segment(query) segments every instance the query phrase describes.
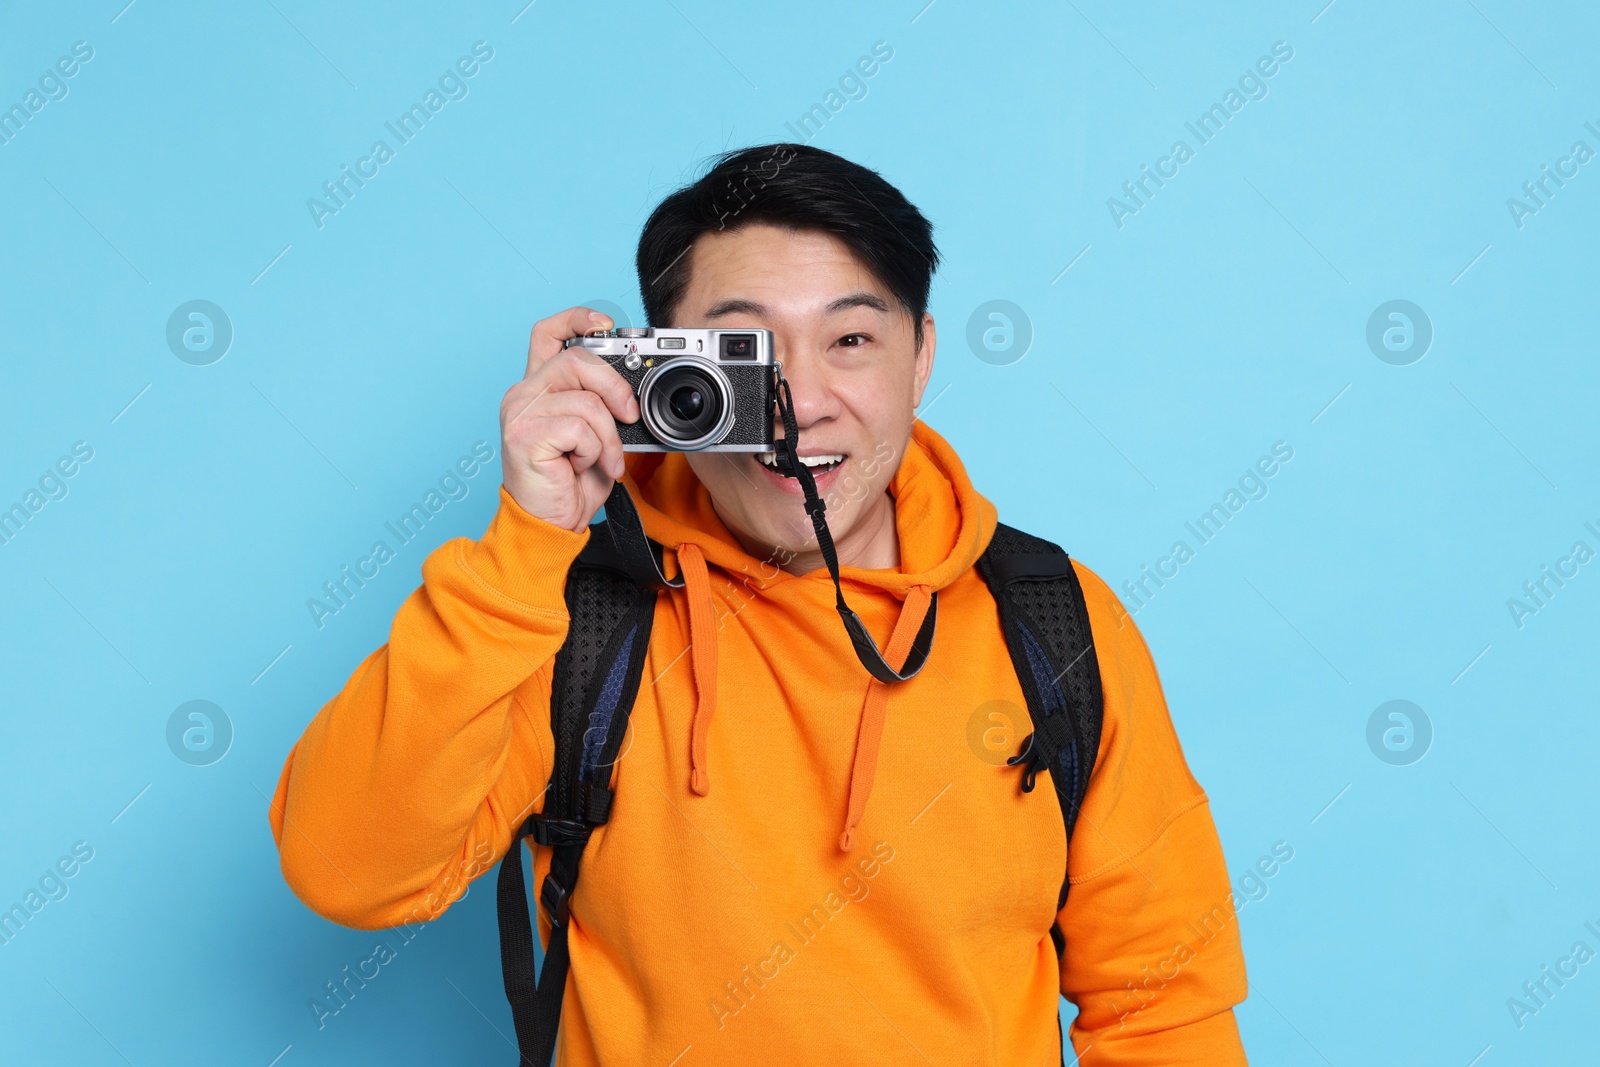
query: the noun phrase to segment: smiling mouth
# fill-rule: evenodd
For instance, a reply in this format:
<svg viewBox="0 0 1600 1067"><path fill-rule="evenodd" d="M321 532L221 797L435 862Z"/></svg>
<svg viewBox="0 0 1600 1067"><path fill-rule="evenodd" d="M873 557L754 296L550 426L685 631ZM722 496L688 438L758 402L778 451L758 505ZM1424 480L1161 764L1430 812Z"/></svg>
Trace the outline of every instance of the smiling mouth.
<svg viewBox="0 0 1600 1067"><path fill-rule="evenodd" d="M829 472L840 466L847 457L843 454L820 454L799 457L802 464L809 468L815 475ZM778 472L776 451L769 453L757 453L755 458L770 471Z"/></svg>

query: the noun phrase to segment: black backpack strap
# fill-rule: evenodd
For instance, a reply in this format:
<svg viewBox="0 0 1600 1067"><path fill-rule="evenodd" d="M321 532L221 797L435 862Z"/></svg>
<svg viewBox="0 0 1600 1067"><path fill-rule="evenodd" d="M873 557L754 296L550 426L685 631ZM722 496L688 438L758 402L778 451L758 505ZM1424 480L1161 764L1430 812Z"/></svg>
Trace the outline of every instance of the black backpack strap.
<svg viewBox="0 0 1600 1067"><path fill-rule="evenodd" d="M564 593L570 618L568 636L556 657L551 696L551 720L555 749L554 766L542 813L530 816L520 827L499 868L497 892L503 979L514 1020L521 1065L548 1067L553 1056L568 968L569 902L577 882L581 857L594 827L606 823L611 806L610 771L620 751L638 689L651 632L656 592L635 583L618 561L603 522L590 526L590 539L569 573ZM552 861L538 898L553 926L541 971L535 981L535 943L522 867L521 842L525 836L553 849Z"/></svg>
<svg viewBox="0 0 1600 1067"><path fill-rule="evenodd" d="M1031 791L1040 768L1048 769L1061 805L1069 844L1098 752L1103 712L1100 674L1082 588L1066 553L1059 546L1001 523L977 565L998 605L1002 628L1034 728L1018 755L1007 762L1025 765L1021 789ZM1056 910L1064 906L1069 886L1064 875ZM1051 928L1060 951L1060 930Z"/></svg>

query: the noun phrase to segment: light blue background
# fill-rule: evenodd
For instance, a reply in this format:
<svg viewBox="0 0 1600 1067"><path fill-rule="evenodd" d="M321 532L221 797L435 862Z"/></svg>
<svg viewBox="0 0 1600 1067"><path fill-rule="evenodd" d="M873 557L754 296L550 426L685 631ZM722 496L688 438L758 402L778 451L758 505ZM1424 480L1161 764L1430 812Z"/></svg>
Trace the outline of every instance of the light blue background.
<svg viewBox="0 0 1600 1067"><path fill-rule="evenodd" d="M265 810L288 746L386 631L434 545L482 532L494 508L498 461L320 631L304 605L480 439L498 449L497 400L521 372L530 323L569 304L605 299L638 315L632 244L650 207L716 150L779 139L878 40L895 54L812 142L881 170L933 219L946 260L932 294L941 340L926 419L953 442L1006 520L1057 540L1120 590L1281 439L1295 458L1137 614L1237 878L1280 840L1296 853L1240 915L1253 991L1237 1013L1253 1063L1537 1064L1593 1057L1600 964L1590 964L1519 1031L1505 1002L1600 922L1595 703L1600 564L1590 563L1519 630L1505 602L1600 524L1595 305L1600 163L1590 163L1519 229L1505 202L1600 123L1593 7L1486 0L1212 5L821 3L783 9L698 0L620 4L321 5L295 0L228 5L112 0L8 6L0 22L0 107L12 105L79 39L95 56L0 153L0 505L10 506L79 439L95 456L0 554L4 742L0 747L0 907L19 900L76 840L95 855L0 954L0 1058L9 1063L306 1065L369 1062L511 1062L489 884L483 882L319 1031L306 1002L376 940L322 921L298 903L280 877ZM340 213L317 228L305 203L480 39L495 57ZM1277 40L1295 51L1256 99L1119 230L1105 202L1158 157ZM168 315L191 298L221 304L236 330L226 358L202 368L177 360L164 341ZM1390 698L1416 701L1433 722L1432 750L1410 767L1381 763L1365 741L1368 716ZM193 698L220 704L236 732L224 760L194 768L167 748L167 717ZM1006 367L979 360L964 341L969 315L991 298L1016 302L1032 322L1032 349ZM1367 317L1391 298L1420 304L1436 334L1420 362L1393 367L1366 346Z"/></svg>

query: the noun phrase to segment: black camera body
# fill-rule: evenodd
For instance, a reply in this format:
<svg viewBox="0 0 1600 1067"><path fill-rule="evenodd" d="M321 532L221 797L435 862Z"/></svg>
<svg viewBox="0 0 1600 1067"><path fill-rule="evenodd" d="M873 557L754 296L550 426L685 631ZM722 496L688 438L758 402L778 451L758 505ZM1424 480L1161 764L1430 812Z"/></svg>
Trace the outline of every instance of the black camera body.
<svg viewBox="0 0 1600 1067"><path fill-rule="evenodd" d="M778 366L773 358L773 334L768 330L636 328L625 327L567 340L566 347L580 347L608 361L630 385L639 403L642 418L632 424L616 423L625 452L765 452L773 450L773 419Z"/></svg>

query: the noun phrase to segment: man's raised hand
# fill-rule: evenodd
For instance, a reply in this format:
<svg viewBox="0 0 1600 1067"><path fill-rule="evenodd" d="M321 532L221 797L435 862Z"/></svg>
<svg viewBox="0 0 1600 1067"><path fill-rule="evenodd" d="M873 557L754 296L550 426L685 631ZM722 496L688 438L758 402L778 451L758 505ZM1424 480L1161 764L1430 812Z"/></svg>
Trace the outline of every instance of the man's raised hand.
<svg viewBox="0 0 1600 1067"><path fill-rule="evenodd" d="M525 377L509 389L501 403L503 485L523 511L572 532L582 532L605 501L623 470L624 451L615 423L636 421L641 413L629 385L611 365L581 347L564 348L566 339L613 326L610 317L583 307L575 307L536 323L531 333Z"/></svg>

